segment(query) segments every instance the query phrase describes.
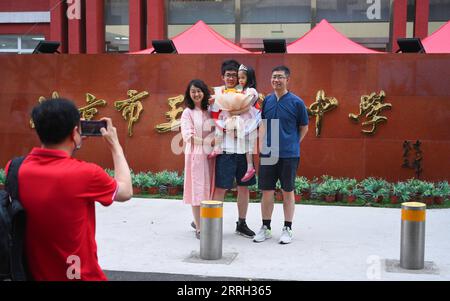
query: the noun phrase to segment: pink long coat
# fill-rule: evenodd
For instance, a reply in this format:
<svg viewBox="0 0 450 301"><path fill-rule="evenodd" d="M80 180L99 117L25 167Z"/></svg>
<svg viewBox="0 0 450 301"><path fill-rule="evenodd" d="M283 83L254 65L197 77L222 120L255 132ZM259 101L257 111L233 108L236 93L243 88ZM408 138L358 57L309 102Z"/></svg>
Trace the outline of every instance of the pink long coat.
<svg viewBox="0 0 450 301"><path fill-rule="evenodd" d="M198 138L204 139L209 136L210 138L214 137L212 123L208 111L203 111L199 109L192 109L186 108L183 112L181 118L181 132L186 145L185 150L185 169L183 203L195 206L200 206L200 202L204 200L211 200L214 192L214 171L215 159L208 159L207 156L211 147L204 147L202 143L199 139L193 144L191 138L194 136Z"/></svg>

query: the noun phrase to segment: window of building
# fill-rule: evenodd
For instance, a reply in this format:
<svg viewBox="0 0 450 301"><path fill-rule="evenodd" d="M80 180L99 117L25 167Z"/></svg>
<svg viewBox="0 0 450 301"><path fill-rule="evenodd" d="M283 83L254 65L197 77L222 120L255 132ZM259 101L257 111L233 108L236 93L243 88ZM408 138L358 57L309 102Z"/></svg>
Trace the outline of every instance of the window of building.
<svg viewBox="0 0 450 301"><path fill-rule="evenodd" d="M201 20L208 24L208 25L220 34L231 41L235 42L236 25L235 14L235 0L168 0L168 37L171 38L182 32L198 21Z"/></svg>
<svg viewBox="0 0 450 301"><path fill-rule="evenodd" d="M172 25L180 25L193 24L200 20L201 20L209 24L235 24L235 0L219 0L221 1L213 0L168 0L168 23Z"/></svg>
<svg viewBox="0 0 450 301"><path fill-rule="evenodd" d="M105 0L105 30L106 52L127 52L129 49L129 0Z"/></svg>
<svg viewBox="0 0 450 301"><path fill-rule="evenodd" d="M244 24L262 24L273 23L277 24L296 23L310 23L311 17L311 0L280 0L276 1L268 0L246 0L241 2L241 22Z"/></svg>
<svg viewBox="0 0 450 301"><path fill-rule="evenodd" d="M14 53L21 54L32 53L35 48L40 41L45 40L44 36L36 35L27 35L23 36L17 35L0 35L0 53Z"/></svg>
<svg viewBox="0 0 450 301"><path fill-rule="evenodd" d="M450 1L448 0L429 0L430 7L429 8L429 21L434 22L447 22L450 18Z"/></svg>
<svg viewBox="0 0 450 301"><path fill-rule="evenodd" d="M311 29L311 0L281 0L277 1L265 0L246 0L240 2L240 42L243 47L256 50L262 48L262 39L275 38L285 39L290 42L298 38Z"/></svg>
<svg viewBox="0 0 450 301"><path fill-rule="evenodd" d="M318 22L325 18L329 22L389 22L390 0L317 0L317 20Z"/></svg>

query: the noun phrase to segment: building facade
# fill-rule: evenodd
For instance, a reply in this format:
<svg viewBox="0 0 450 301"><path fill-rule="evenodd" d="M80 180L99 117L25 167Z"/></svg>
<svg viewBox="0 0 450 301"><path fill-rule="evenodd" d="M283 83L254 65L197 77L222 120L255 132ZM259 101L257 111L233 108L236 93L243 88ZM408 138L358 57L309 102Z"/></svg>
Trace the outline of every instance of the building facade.
<svg viewBox="0 0 450 301"><path fill-rule="evenodd" d="M396 39L400 37L414 37L425 38L450 19L450 0L244 0L32 0L0 0L0 53L30 53L41 39L61 42L60 53L93 53L137 51L151 46L151 41L155 39L169 39L183 31L197 21L202 20L231 41L249 50L262 50L262 38L285 38L288 43L302 36L323 19L326 19L343 34L366 47L384 51L397 51Z"/></svg>

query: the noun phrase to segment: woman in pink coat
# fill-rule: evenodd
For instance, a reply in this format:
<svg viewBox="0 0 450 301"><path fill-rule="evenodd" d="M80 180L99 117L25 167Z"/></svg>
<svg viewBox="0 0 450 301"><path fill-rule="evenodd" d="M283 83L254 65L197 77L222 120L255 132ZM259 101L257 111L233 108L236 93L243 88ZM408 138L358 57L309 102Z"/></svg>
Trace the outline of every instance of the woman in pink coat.
<svg viewBox="0 0 450 301"><path fill-rule="evenodd" d="M185 102L186 108L183 112L181 118L181 130L184 141L186 145L185 152L185 167L184 190L183 200L185 204L191 204L196 230L196 237L200 238L200 202L204 200L210 200L213 194L214 186L214 165L215 159L208 159L207 156L211 151L211 141L214 137L213 126L213 122L210 118L208 111L208 101L210 94L206 85L202 80L193 79L189 84L186 90L185 97Z"/></svg>

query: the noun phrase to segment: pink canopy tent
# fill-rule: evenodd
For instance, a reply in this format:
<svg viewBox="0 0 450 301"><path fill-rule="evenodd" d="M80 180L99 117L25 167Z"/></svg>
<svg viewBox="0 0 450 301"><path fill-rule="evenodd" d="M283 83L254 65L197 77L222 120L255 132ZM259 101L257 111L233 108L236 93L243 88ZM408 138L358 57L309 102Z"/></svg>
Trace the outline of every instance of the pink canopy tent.
<svg viewBox="0 0 450 301"><path fill-rule="evenodd" d="M422 41L426 53L450 53L450 21L449 21Z"/></svg>
<svg viewBox="0 0 450 301"><path fill-rule="evenodd" d="M330 24L324 19L321 22L303 36L287 46L287 53L368 53L383 53L366 48L352 41L339 32Z"/></svg>
<svg viewBox="0 0 450 301"><path fill-rule="evenodd" d="M232 43L216 32L207 25L203 21L199 20L198 22L183 32L172 38L172 40L179 54L209 54L213 53L216 54L223 53L227 54L232 53L252 53ZM152 52L153 48L147 49L135 52L130 52L130 54L147 54Z"/></svg>

